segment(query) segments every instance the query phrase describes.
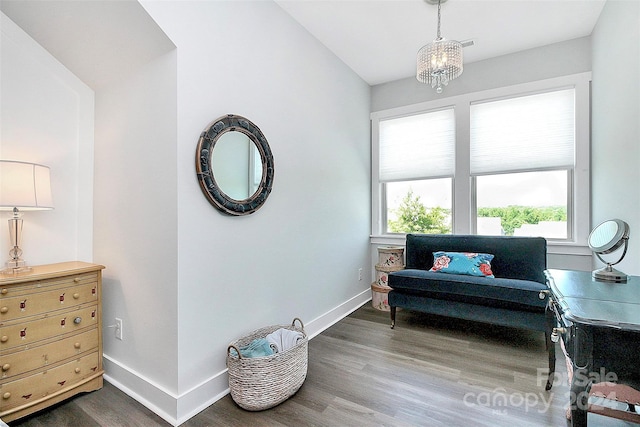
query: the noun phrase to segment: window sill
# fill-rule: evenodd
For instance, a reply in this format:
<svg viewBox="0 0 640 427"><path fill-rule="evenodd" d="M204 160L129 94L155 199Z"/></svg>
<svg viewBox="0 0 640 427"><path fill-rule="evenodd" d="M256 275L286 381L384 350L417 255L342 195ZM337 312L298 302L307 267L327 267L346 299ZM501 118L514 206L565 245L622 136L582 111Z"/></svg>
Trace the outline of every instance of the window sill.
<svg viewBox="0 0 640 427"><path fill-rule="evenodd" d="M547 241L547 253L557 255L567 255L590 256L592 255L592 251L586 245L573 242L567 242ZM377 245L393 245L404 246L406 243L406 236L403 234L394 235L389 234L385 235L370 235L370 244Z"/></svg>

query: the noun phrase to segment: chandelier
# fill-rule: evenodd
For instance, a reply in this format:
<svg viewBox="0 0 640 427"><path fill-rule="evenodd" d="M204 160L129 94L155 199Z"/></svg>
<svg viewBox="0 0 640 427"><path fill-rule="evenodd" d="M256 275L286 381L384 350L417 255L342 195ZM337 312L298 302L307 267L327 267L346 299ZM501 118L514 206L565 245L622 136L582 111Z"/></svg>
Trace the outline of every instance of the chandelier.
<svg viewBox="0 0 640 427"><path fill-rule="evenodd" d="M417 58L417 72L416 77L419 82L431 85L432 88L436 88L436 93L442 93L443 87L448 85L449 81L459 77L463 71L463 44L454 40L445 40L441 35L441 3L447 0L426 0L429 4L438 4L437 37L433 42L424 46L418 51Z"/></svg>

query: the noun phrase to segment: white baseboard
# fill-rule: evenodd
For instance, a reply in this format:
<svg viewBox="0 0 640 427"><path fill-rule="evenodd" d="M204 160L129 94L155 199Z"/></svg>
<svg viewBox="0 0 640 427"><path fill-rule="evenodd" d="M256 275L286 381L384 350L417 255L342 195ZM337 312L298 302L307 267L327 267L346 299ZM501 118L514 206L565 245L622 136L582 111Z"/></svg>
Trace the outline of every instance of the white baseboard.
<svg viewBox="0 0 640 427"><path fill-rule="evenodd" d="M115 360L106 354L103 357L104 379L155 413L173 426L177 426L175 414L177 406L177 395L135 371Z"/></svg>
<svg viewBox="0 0 640 427"><path fill-rule="evenodd" d="M224 370L184 393L181 394L178 403L178 425L182 424L228 394L229 388L227 369Z"/></svg>
<svg viewBox="0 0 640 427"><path fill-rule="evenodd" d="M105 379L119 389L149 409L173 426L177 426L185 422L224 396L229 393L227 370L225 369L210 377L191 389L178 395L129 368L105 354L103 361L105 373ZM305 329L310 340L366 303L371 299L371 291L367 290L358 294L347 301L305 324Z"/></svg>
<svg viewBox="0 0 640 427"><path fill-rule="evenodd" d="M307 324L305 324L305 330L310 340L359 308L372 299L371 290L367 289L349 300L330 310L324 314L314 319Z"/></svg>

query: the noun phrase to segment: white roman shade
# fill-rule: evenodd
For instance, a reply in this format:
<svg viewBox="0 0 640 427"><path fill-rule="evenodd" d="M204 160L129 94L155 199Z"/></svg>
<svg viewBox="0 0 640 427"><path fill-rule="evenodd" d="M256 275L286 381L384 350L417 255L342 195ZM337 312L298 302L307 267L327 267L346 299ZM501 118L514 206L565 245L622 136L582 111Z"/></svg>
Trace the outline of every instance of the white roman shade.
<svg viewBox="0 0 640 427"><path fill-rule="evenodd" d="M574 164L575 128L575 94L573 88L520 97L472 104L470 120L470 166L472 176L500 172L511 172L541 169L572 168Z"/></svg>
<svg viewBox="0 0 640 427"><path fill-rule="evenodd" d="M453 176L455 165L455 120L453 107L421 114L379 121L379 141L380 153L379 178L380 182L399 181Z"/></svg>

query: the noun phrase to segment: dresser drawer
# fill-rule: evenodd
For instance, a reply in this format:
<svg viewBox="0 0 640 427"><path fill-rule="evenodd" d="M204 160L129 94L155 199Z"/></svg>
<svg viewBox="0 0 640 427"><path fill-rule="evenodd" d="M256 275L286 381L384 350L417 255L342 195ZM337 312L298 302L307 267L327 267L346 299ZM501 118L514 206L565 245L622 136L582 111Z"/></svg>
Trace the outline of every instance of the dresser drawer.
<svg viewBox="0 0 640 427"><path fill-rule="evenodd" d="M66 338L62 340L5 355L0 355L1 382L5 382L18 375L37 369L42 369L67 359L77 356L82 353L86 353L92 350L97 350L99 342L99 335L97 329L94 329Z"/></svg>
<svg viewBox="0 0 640 427"><path fill-rule="evenodd" d="M10 297L37 292L41 292L44 290L56 288L67 288L71 286L80 285L90 283L97 283L99 276L97 272L75 274L68 274L63 276L42 280L34 280L8 285L4 282L0 287L0 297ZM25 279L29 276L24 276Z"/></svg>
<svg viewBox="0 0 640 427"><path fill-rule="evenodd" d="M44 339L51 338L56 339L58 336L70 334L88 328L95 328L98 324L98 306L93 304L88 306L75 309L48 314L36 319L23 322L13 322L9 325L2 324L0 331L0 352L6 355L6 350L20 346L30 345Z"/></svg>
<svg viewBox="0 0 640 427"><path fill-rule="evenodd" d="M70 389L83 380L90 377L95 374L101 372L99 352L95 352L82 357L55 368L43 371L28 377L0 385L0 411L3 412L13 408L31 403L55 393L62 392L66 389Z"/></svg>
<svg viewBox="0 0 640 427"><path fill-rule="evenodd" d="M43 288L34 288L39 292L31 292L20 294L11 291L11 296L3 296L0 302L0 321L7 321L64 309L90 302L97 301L98 297L98 291L97 282L75 284L67 287L50 286Z"/></svg>

